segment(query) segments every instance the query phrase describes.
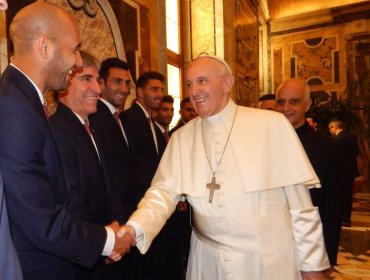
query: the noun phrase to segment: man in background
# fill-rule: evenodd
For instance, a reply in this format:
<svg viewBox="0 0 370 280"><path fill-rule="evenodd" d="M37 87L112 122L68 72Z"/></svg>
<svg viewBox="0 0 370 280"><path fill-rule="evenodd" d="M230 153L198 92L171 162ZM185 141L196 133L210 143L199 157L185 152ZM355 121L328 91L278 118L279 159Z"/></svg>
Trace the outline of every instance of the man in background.
<svg viewBox="0 0 370 280"><path fill-rule="evenodd" d="M282 113L290 122L294 128L312 164L314 169L320 180L322 188L311 188L310 192L313 204L318 207L323 226L324 239L331 267L333 268L337 262L337 256L340 238L341 226L343 207L343 192L344 188L343 183L343 160L342 155L338 146L330 137L313 129L306 121L306 112L310 109L311 103L309 86L305 81L298 79L290 79L283 82L278 88L276 92L276 97L277 111Z"/></svg>
<svg viewBox="0 0 370 280"><path fill-rule="evenodd" d="M150 187L126 225L122 227L121 233L130 233L137 241L137 246L143 254L148 250L153 240L175 208L182 194L186 194L193 210L193 230L188 264L187 279L213 280L218 279L262 279L271 280L302 279L324 279L321 271L329 267L322 235L321 221L317 209L313 207L307 187L316 187L319 181L293 129L284 116L275 112L238 106L231 100L230 95L234 80L230 67L223 59L213 56L201 56L188 65L185 76L185 82L192 103L199 116L172 135Z"/></svg>
<svg viewBox="0 0 370 280"><path fill-rule="evenodd" d="M353 201L353 186L355 177L359 175L357 163L357 157L359 153L358 142L357 138L344 129L344 125L342 121L335 119L330 122L328 126L330 134L331 134L340 146L343 152L345 161L343 164L345 165L345 172L346 176L345 183L344 206L343 219L343 226L351 227L352 199Z"/></svg>
<svg viewBox="0 0 370 280"><path fill-rule="evenodd" d="M259 107L260 109L273 110L275 111L276 109L276 100L275 94L273 94L269 93L264 95L259 98Z"/></svg>
<svg viewBox="0 0 370 280"><path fill-rule="evenodd" d="M170 95L164 95L164 96L161 102L160 107L154 114L154 119L157 124L161 130L166 142L167 143L169 139L169 133L168 135L169 130L169 126L172 120L174 113L174 109L173 105L174 101L173 97Z"/></svg>
<svg viewBox="0 0 370 280"><path fill-rule="evenodd" d="M169 136L170 136L177 130L188 122L196 117L197 115L189 98L190 97L186 97L182 99L180 103L180 108L179 112L180 114L180 118L178 121L178 122L175 127L172 128L169 132Z"/></svg>
<svg viewBox="0 0 370 280"><path fill-rule="evenodd" d="M136 83L136 91L137 99L130 109L121 112L120 118L130 146L132 150L131 159L131 174L130 178L132 183L126 195L126 200L134 210L137 204L148 188L158 166L166 145L165 139L160 129L154 122L152 117L153 113L159 109L162 100L164 96L164 86L165 78L161 73L154 71L148 71L140 75ZM160 256L156 254L157 250L151 251L151 255L141 256L137 250L133 250L126 260L130 269L128 279L153 279L154 275L164 273L161 270L154 266L155 262L160 260Z"/></svg>
<svg viewBox="0 0 370 280"><path fill-rule="evenodd" d="M79 53L80 43L79 29L73 17L55 5L42 1L37 1L20 10L15 16L11 24L9 33L14 45L14 56L11 64L5 70L0 82L0 168L3 178L3 183L13 241L19 257L24 279L40 280L57 279L65 280L73 278L73 263L89 268L93 267L101 255L109 256L114 251L124 254L128 249L129 244L122 239L116 238L112 227L106 227L93 223L88 223L70 213L67 208L69 201L70 185L66 179L60 157L60 152L55 143L55 139L44 110L45 102L44 94L50 90L63 90L67 88L67 81L75 69L82 65L81 57Z"/></svg>
<svg viewBox="0 0 370 280"><path fill-rule="evenodd" d="M101 144L101 153L105 160L107 166L112 194L112 219L117 220L121 223L125 222L130 214L133 210L128 205L126 199L126 192L130 191L131 183L130 181L131 151L126 133L119 117L119 108L121 108L130 92L131 80L127 63L118 58L107 58L101 64L99 73L101 78L102 86L102 95L97 103L97 112L89 116L89 120L97 138Z"/></svg>

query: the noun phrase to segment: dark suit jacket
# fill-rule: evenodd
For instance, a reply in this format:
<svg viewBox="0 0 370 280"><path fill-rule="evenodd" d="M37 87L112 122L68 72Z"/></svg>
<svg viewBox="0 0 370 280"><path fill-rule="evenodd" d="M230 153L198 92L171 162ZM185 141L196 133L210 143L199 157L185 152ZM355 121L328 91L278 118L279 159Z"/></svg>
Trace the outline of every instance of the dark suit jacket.
<svg viewBox="0 0 370 280"><path fill-rule="evenodd" d="M100 256L106 240L106 232L104 227L83 222L67 210L70 188L65 179L64 171L51 129L45 115L36 90L29 80L20 72L12 66L7 66L0 83L0 169L2 173L12 236L18 254L25 279L70 279L72 271L71 261L87 267L93 266Z"/></svg>
<svg viewBox="0 0 370 280"><path fill-rule="evenodd" d="M108 188L103 169L102 164L94 146L93 142L78 118L70 109L60 102L55 113L49 119L55 133L57 144L61 152L62 158L65 165L67 177L70 184L70 196L68 208L71 212L87 221L103 225L105 225L111 222L110 204L108 201ZM94 139L97 145L98 145L97 139Z"/></svg>
<svg viewBox="0 0 370 280"><path fill-rule="evenodd" d="M352 180L357 176L359 175L356 157L358 156L359 152L358 144L356 136L355 136L351 134L346 131L342 130L342 131L338 133L335 137L335 139L339 144L343 152L345 158L346 168L348 178Z"/></svg>
<svg viewBox="0 0 370 280"><path fill-rule="evenodd" d="M322 221L325 244L331 265L335 265L339 244L343 210L344 177L343 162L343 156L337 143L330 136L314 130L307 123L296 129L296 131L312 165L321 182L322 188L318 189L310 189L311 197L314 205L319 207L320 216Z"/></svg>
<svg viewBox="0 0 370 280"><path fill-rule="evenodd" d="M174 132L186 124L182 121L182 119L180 118L177 123L175 127L172 128L169 132L169 137L171 137L171 136Z"/></svg>
<svg viewBox="0 0 370 280"><path fill-rule="evenodd" d="M110 110L100 99L97 104L97 112L89 117L90 124L93 129L94 134L101 145L100 150L105 160L111 187L112 219L117 220L121 223L125 223L134 209L129 207L126 198L125 193L130 187L130 170L131 166L130 155L130 150L116 121Z"/></svg>
<svg viewBox="0 0 370 280"><path fill-rule="evenodd" d="M22 272L17 254L15 249L13 243L10 233L6 203L5 198L3 191L3 185L1 175L0 178L0 271L3 279L12 280L23 280Z"/></svg>
<svg viewBox="0 0 370 280"><path fill-rule="evenodd" d="M166 145L164 138L158 126L153 122L156 134L158 146L158 154L156 149L151 130L144 112L136 102L131 108L121 113L120 118L132 149L132 166L131 171L132 185L127 194L131 205L135 210L138 203L143 196L145 192L149 187L152 179L155 173Z"/></svg>

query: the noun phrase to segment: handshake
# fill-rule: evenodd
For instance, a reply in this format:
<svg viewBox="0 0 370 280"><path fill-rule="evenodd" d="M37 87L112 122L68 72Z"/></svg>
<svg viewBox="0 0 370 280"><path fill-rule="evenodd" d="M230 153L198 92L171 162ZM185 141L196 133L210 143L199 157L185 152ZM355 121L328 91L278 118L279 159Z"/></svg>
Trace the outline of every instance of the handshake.
<svg viewBox="0 0 370 280"><path fill-rule="evenodd" d="M113 221L112 223L108 225L113 231L115 234L115 241L113 250L106 260L106 263L111 263L119 261L123 256L130 252L130 250L131 246L135 246L136 244L135 237L136 239L136 234L135 230L132 226L126 225L124 225L120 227L118 222L117 221Z"/></svg>

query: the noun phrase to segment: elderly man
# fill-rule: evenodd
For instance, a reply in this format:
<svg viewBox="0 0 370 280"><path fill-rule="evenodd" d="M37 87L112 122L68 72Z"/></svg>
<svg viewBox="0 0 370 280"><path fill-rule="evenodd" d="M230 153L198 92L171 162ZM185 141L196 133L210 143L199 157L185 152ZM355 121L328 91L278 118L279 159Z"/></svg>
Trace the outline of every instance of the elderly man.
<svg viewBox="0 0 370 280"><path fill-rule="evenodd" d="M191 249L188 265L187 279L263 279L267 280L306 279L323 279L322 271L329 267L322 235L322 227L317 209L313 207L309 194L308 188L318 186L319 181L294 131L288 121L280 114L274 112L238 106L229 98L234 79L229 66L224 60L214 56L202 56L190 63L186 72L185 80L191 101L199 117L194 120L172 135L151 185L127 224L121 229L121 234L128 232L136 239L138 248L145 254L156 235L173 211L181 195L185 193L193 208L194 230L192 234Z"/></svg>
<svg viewBox="0 0 370 280"><path fill-rule="evenodd" d="M285 115L295 129L300 140L312 164L314 169L320 180L322 188L316 189L310 189L313 204L318 207L323 226L324 239L329 259L332 269L336 265L338 249L340 238L343 203L344 180L343 159L338 145L328 136L313 129L306 121L306 113L309 109L311 105L310 92L308 84L304 81L300 79L290 79L283 82L278 88L276 92L276 96L277 110Z"/></svg>
<svg viewBox="0 0 370 280"><path fill-rule="evenodd" d="M42 1L38 1L18 11L10 26L10 36L14 45L14 57L11 65L6 68L0 83L0 168L2 175L13 241L18 254L25 279L72 279L72 262L85 267L92 267L102 255L110 255L113 250L124 254L128 248L129 244L124 243L122 239L115 238L112 228L92 223L88 223L70 213L67 208L69 202L70 186L64 175L64 169L61 163L59 150L44 111L44 93L50 90L66 90L68 79L75 68L81 66L81 58L79 53L80 37L77 24L73 17L55 5Z"/></svg>

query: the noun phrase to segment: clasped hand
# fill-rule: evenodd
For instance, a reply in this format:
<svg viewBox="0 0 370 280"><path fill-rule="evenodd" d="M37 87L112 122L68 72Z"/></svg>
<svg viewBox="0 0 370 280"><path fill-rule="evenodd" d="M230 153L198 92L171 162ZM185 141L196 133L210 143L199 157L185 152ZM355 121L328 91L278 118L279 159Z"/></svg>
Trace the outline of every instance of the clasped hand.
<svg viewBox="0 0 370 280"><path fill-rule="evenodd" d="M125 226L120 227L118 222L116 220L109 225L108 226L114 231L115 235L115 244L112 252L106 260L106 263L110 263L119 261L123 256L130 252L130 250L131 246L135 246L136 245L135 236L135 231L133 227L124 225Z"/></svg>

